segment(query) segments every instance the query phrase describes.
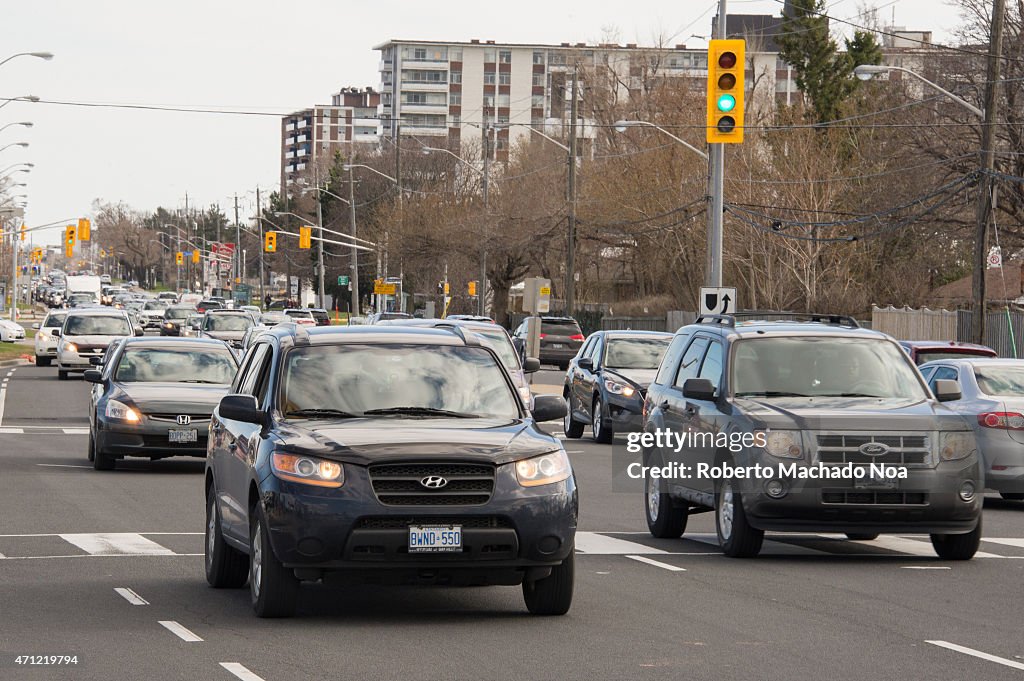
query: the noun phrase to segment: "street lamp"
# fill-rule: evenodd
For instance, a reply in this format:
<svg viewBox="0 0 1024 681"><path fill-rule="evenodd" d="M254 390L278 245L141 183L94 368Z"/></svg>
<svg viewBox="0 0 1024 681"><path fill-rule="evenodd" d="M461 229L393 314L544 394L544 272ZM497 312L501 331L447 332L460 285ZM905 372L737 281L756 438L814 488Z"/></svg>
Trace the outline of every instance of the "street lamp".
<svg viewBox="0 0 1024 681"><path fill-rule="evenodd" d="M36 96L32 95L26 95L13 98L9 98L1 104L0 103L0 108L2 108L14 101L21 101L38 102L40 98Z"/></svg>
<svg viewBox="0 0 1024 681"><path fill-rule="evenodd" d="M44 52L23 52L14 54L0 61L0 66L20 56L30 56L43 59L47 61L52 60L54 56L52 53L43 51Z"/></svg>
<svg viewBox="0 0 1024 681"><path fill-rule="evenodd" d="M854 68L854 75L862 81L869 81L876 75L896 71L909 74L941 93L951 100L965 108L980 118L984 118L985 112L944 88L909 69L895 66L862 64Z"/></svg>
<svg viewBox="0 0 1024 681"><path fill-rule="evenodd" d="M16 126L22 126L28 128L34 127L32 122L25 121L23 122L15 122L9 123L1 127L0 128L0 133L4 130L9 127Z"/></svg>
<svg viewBox="0 0 1024 681"><path fill-rule="evenodd" d="M34 167L34 163L24 162L12 164L0 171L0 176L1 176L11 171L10 175L18 172L29 172ZM11 170L17 168L17 170Z"/></svg>
<svg viewBox="0 0 1024 681"><path fill-rule="evenodd" d="M15 143L10 143L0 148L0 152L10 147L18 146L24 148L30 146L28 142L13 142Z"/></svg>
<svg viewBox="0 0 1024 681"><path fill-rule="evenodd" d="M638 120L619 120L614 123L614 129L619 133L625 132L628 128L644 126L653 128L668 136L680 144L697 154L706 161L709 157L707 153L697 148L665 129L655 124L646 121Z"/></svg>
<svg viewBox="0 0 1024 681"><path fill-rule="evenodd" d="M341 168L349 173L349 189L350 227L351 235L354 239L357 233L356 222L356 209L354 193L354 168L364 168L396 184L399 189L398 195L401 211L401 187L398 179L369 166L362 164L347 163ZM351 275L353 311L358 314L359 304L359 278L357 254L357 249L351 248L352 271ZM377 277L383 277L382 270L381 251L377 250ZM379 297L376 306L381 307ZM385 245L387 240L385 234Z"/></svg>

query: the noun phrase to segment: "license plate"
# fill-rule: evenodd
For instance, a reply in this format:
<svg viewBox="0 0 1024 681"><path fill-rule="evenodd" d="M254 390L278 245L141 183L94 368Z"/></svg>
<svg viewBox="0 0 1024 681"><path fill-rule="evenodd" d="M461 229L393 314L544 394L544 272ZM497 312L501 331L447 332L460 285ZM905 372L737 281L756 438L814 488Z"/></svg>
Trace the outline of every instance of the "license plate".
<svg viewBox="0 0 1024 681"><path fill-rule="evenodd" d="M409 526L409 542L408 549L410 553L434 553L461 552L462 546L461 526Z"/></svg>
<svg viewBox="0 0 1024 681"><path fill-rule="evenodd" d="M550 346L554 349L562 349L565 347L564 344L555 343Z"/></svg>
<svg viewBox="0 0 1024 681"><path fill-rule="evenodd" d="M170 443L195 443L198 439L198 429L170 429L168 435Z"/></svg>
<svg viewBox="0 0 1024 681"><path fill-rule="evenodd" d="M898 483L897 479L893 479L881 477L871 477L869 472L864 478L854 479L854 489L884 491L898 489Z"/></svg>

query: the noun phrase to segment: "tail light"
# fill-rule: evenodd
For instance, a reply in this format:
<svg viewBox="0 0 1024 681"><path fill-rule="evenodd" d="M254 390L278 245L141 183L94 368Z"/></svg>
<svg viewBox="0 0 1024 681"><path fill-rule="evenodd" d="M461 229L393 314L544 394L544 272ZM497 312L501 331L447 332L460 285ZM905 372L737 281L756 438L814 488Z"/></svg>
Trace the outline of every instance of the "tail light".
<svg viewBox="0 0 1024 681"><path fill-rule="evenodd" d="M543 333L540 333L539 336L540 339L544 339L545 338L547 334Z"/></svg>
<svg viewBox="0 0 1024 681"><path fill-rule="evenodd" d="M586 338L581 334L575 334L570 336L570 340L577 341L582 341Z"/></svg>
<svg viewBox="0 0 1024 681"><path fill-rule="evenodd" d="M1013 430L1024 430L1024 415L1016 412L986 412L978 415L978 421L981 426L989 428L999 428Z"/></svg>

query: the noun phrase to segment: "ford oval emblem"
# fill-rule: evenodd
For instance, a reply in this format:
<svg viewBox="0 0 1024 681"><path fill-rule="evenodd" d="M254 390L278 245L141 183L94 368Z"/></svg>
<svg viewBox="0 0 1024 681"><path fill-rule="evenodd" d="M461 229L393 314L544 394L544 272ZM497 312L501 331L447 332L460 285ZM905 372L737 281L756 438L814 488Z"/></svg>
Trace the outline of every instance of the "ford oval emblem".
<svg viewBox="0 0 1024 681"><path fill-rule="evenodd" d="M888 446L882 443L874 442L870 442L864 444L859 447L859 452L865 455L875 457L886 454L891 450Z"/></svg>
<svg viewBox="0 0 1024 681"><path fill-rule="evenodd" d="M420 484L424 487L430 489L440 489L446 486L448 483L447 479L440 476L428 476L420 479Z"/></svg>

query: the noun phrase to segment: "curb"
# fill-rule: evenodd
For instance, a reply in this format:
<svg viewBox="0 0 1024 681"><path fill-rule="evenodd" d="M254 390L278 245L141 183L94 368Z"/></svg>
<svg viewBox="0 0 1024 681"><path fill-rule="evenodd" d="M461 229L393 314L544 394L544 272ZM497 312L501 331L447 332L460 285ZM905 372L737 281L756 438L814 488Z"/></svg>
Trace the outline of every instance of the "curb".
<svg viewBox="0 0 1024 681"><path fill-rule="evenodd" d="M27 360L18 358L20 359L6 360L0 361L0 369L5 368L15 367L28 365L35 364Z"/></svg>

